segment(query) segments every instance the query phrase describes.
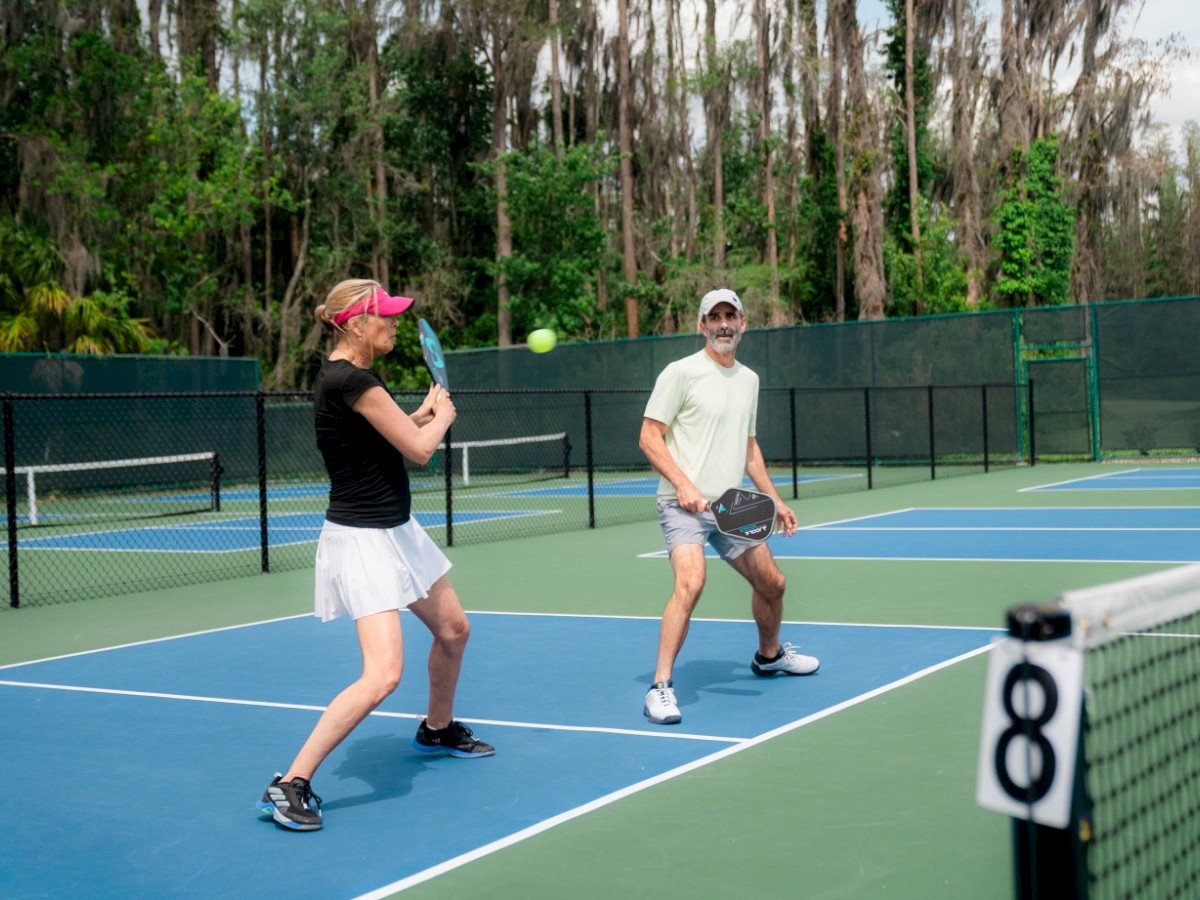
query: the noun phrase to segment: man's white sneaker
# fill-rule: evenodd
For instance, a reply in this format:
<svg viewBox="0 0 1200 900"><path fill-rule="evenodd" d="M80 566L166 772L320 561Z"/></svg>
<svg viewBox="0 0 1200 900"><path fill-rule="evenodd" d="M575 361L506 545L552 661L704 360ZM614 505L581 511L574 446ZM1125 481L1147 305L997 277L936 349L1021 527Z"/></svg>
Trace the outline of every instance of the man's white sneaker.
<svg viewBox="0 0 1200 900"><path fill-rule="evenodd" d="M750 667L756 676L769 677L777 673L783 673L789 675L806 675L814 673L819 669L820 663L817 658L798 653L798 648L789 643L783 645L779 655L774 659L768 660L756 652Z"/></svg>
<svg viewBox="0 0 1200 900"><path fill-rule="evenodd" d="M676 700L671 681L655 683L646 694L643 713L652 724L676 724L681 722L681 715Z"/></svg>

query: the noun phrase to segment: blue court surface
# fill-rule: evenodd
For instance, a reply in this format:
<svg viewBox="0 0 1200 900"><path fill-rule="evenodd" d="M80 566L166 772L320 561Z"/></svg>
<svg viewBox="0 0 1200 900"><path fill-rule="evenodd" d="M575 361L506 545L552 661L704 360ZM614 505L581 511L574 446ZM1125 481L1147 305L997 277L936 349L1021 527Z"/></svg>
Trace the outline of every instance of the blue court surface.
<svg viewBox="0 0 1200 900"><path fill-rule="evenodd" d="M151 551L189 553L214 553L244 550L258 550L261 545L260 519L254 516L201 522L194 521L142 527L100 530L73 534L20 538L21 550ZM269 546L276 547L317 541L324 520L324 512L270 515L268 519ZM558 510L493 511L454 513L455 526L501 519L553 514ZM445 526L445 514L440 512L419 514L420 525L427 530Z"/></svg>
<svg viewBox="0 0 1200 900"><path fill-rule="evenodd" d="M0 741L6 759L5 833L0 845L0 895L9 898L44 896L332 897L381 896L643 788L830 714L986 649L996 630L785 623L782 636L822 659L821 671L811 677L758 679L748 669L757 634L750 621L694 620L674 677L684 720L679 727L650 727L640 712L657 645L658 619L476 613L455 712L498 749L488 760L427 757L409 744L425 702L428 634L410 614L404 614L407 668L402 686L333 753L313 781L324 802L326 829L313 833L287 832L253 809L274 770L285 768L330 698L359 673L352 623L300 617L0 668Z"/></svg>
<svg viewBox="0 0 1200 900"><path fill-rule="evenodd" d="M1105 508L944 508L908 509L803 528L790 537L773 535L768 544L777 559L850 559L1072 562L1123 562L1179 563L1200 562L1200 507ZM664 556L665 550L645 555ZM705 553L715 556L710 546Z"/></svg>
<svg viewBox="0 0 1200 900"><path fill-rule="evenodd" d="M1022 492L1124 490L1177 490L1200 489L1200 468L1177 468L1152 470L1140 469L1121 470L1109 473L1021 489Z"/></svg>
<svg viewBox="0 0 1200 900"><path fill-rule="evenodd" d="M593 487L594 497L654 497L660 481L657 477L640 477L608 481L595 481ZM588 485L584 480L578 483L559 483L544 487L498 492L491 496L501 497L588 497ZM802 484L850 478L863 478L860 473L825 474L797 475L796 484ZM789 475L777 475L772 478L773 483L782 489L791 487L793 478ZM753 487L747 482L745 487Z"/></svg>

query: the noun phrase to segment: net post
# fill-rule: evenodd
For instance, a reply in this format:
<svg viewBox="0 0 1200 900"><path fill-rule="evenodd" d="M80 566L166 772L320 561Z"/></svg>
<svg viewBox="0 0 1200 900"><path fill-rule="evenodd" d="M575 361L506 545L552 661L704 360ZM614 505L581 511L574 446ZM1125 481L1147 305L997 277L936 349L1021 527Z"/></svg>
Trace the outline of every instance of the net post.
<svg viewBox="0 0 1200 900"><path fill-rule="evenodd" d="M1031 780L1028 806L1030 813L1024 818L1013 817L1013 860L1018 900L1055 900L1066 897L1087 900L1086 840L1090 817L1086 813L1085 769L1083 747L1083 725L1075 749L1075 773L1072 793L1070 823L1061 829L1037 823L1032 819L1033 785ZM1023 604L1007 612L1007 635L1024 643L1038 643L1062 640L1070 637L1072 630L1071 614L1058 603ZM1031 743L1036 726L1030 718L1022 719L1025 739ZM1082 705L1082 697L1070 698Z"/></svg>
<svg viewBox="0 0 1200 900"><path fill-rule="evenodd" d="M220 477L223 471L219 459L219 453L214 451L211 458L210 465L210 477L211 495L212 499L211 506L212 511L219 512L221 509Z"/></svg>
<svg viewBox="0 0 1200 900"><path fill-rule="evenodd" d="M4 465L6 488L6 508L9 569L9 605L13 608L19 608L18 537L17 532L16 485L14 432L14 415L12 398L5 396L3 402Z"/></svg>
<svg viewBox="0 0 1200 900"><path fill-rule="evenodd" d="M27 515L31 526L35 526L39 524L37 507L36 470L34 466L28 466L26 470Z"/></svg>
<svg viewBox="0 0 1200 900"><path fill-rule="evenodd" d="M563 478L570 478L570 456L571 446L569 438L569 433L563 432Z"/></svg>

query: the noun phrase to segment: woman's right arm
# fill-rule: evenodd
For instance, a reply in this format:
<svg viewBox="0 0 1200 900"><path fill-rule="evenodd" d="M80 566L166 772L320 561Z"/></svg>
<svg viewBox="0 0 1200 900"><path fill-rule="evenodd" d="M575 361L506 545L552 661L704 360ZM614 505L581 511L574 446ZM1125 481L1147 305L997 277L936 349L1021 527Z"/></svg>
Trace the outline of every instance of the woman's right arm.
<svg viewBox="0 0 1200 900"><path fill-rule="evenodd" d="M365 391L352 405L352 409L363 416L394 447L409 460L420 465L427 464L443 441L446 432L456 418L456 410L448 393L443 390L432 409L432 417L424 425L418 426L396 403L384 387L374 386Z"/></svg>

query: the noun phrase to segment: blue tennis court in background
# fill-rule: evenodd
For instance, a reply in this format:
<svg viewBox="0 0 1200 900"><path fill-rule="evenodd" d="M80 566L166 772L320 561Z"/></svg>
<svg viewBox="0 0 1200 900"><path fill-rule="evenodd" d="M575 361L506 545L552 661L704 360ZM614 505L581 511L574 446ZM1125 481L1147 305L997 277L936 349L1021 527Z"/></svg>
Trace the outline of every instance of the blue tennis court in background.
<svg viewBox="0 0 1200 900"><path fill-rule="evenodd" d="M1200 468L1150 469L1128 469L1044 485L1023 488L1020 492L1135 490L1200 490Z"/></svg>
<svg viewBox="0 0 1200 900"><path fill-rule="evenodd" d="M775 535L768 540L773 553L779 559L849 559L1076 562L1143 562L1184 563L1200 561L1200 507L1114 507L1110 508L951 508L907 509L802 528L790 537ZM646 555L666 555L664 550ZM715 556L710 546L706 554Z"/></svg>
<svg viewBox="0 0 1200 900"><path fill-rule="evenodd" d="M659 620L643 617L476 614L455 713L498 749L492 759L460 760L422 755L409 746L429 688L423 666L429 635L405 613L406 673L400 688L331 755L314 780L328 823L318 843L258 817L253 806L275 769L285 768L329 698L359 674L351 622L323 624L304 616L0 668L0 743L15 777L6 786L7 825L0 847L0 896L42 896L353 896L393 890L426 877L434 867L480 854L493 846L803 725L986 649L996 632L990 629L785 623L782 637L821 657L821 672L805 678L756 679L748 666L757 635L750 621L695 620L675 672L684 722L678 727L649 727L640 710L651 677ZM586 646L589 665L563 666L556 648ZM295 865L296 846L312 844L314 855L309 865ZM47 791L63 791L70 801L47 803Z"/></svg>
<svg viewBox="0 0 1200 900"><path fill-rule="evenodd" d="M259 549L261 545L261 525L258 516L202 522L181 522L165 525L105 529L74 534L21 537L21 549L42 550L154 551L190 553L212 553ZM271 546L284 546L317 541L324 519L324 512L276 514L268 516L268 531ZM454 513L455 526L511 518L553 514L556 510L494 510L473 512L467 511ZM445 528L445 513L432 512L418 516L425 529Z"/></svg>
<svg viewBox="0 0 1200 900"><path fill-rule="evenodd" d="M608 481L595 481L593 488L594 495L598 497L655 497L659 483L658 477L640 477ZM588 484L584 481L579 483L549 485L542 487L500 492L491 495L499 497L582 497L588 496ZM840 474L823 474L797 475L796 484L802 484L843 479L863 479L863 475L856 473ZM772 478L773 483L783 492L793 484L791 475L777 475ZM748 481L745 486L751 487Z"/></svg>

